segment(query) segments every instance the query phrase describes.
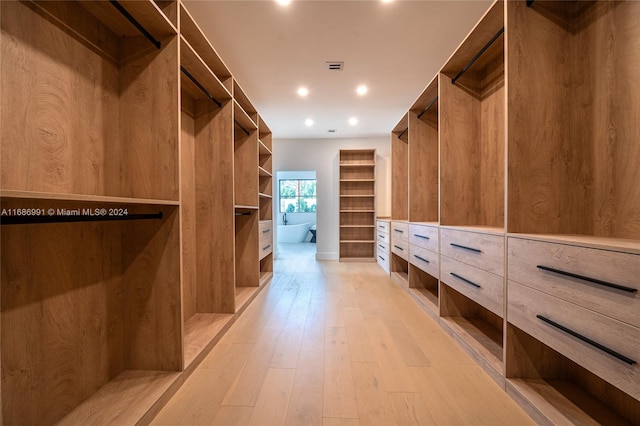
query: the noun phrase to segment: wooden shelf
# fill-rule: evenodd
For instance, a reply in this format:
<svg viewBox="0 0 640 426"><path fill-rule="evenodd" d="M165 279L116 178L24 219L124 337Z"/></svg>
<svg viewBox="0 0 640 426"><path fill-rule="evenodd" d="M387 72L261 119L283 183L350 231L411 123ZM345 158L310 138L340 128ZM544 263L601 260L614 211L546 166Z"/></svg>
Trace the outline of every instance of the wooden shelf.
<svg viewBox="0 0 640 426"><path fill-rule="evenodd" d="M184 323L184 362L185 368L189 368L193 363L199 364L203 357L213 346L231 324L234 314L196 313Z"/></svg>
<svg viewBox="0 0 640 426"><path fill-rule="evenodd" d="M227 89L222 83L203 61L185 39L183 36L180 36L180 66L184 68L189 74L194 79L218 102L222 102L231 99L231 95ZM182 71L181 75L182 89L186 91L195 100L208 100L210 99L196 83Z"/></svg>
<svg viewBox="0 0 640 426"><path fill-rule="evenodd" d="M340 182L375 182L375 179L340 179Z"/></svg>
<svg viewBox="0 0 640 426"><path fill-rule="evenodd" d="M375 228L375 225L340 225L340 228Z"/></svg>
<svg viewBox="0 0 640 426"><path fill-rule="evenodd" d="M240 86L236 79L234 77L233 82L233 95L234 99L242 109L247 115L253 123L256 123L256 127L257 129L258 115L255 108L245 93Z"/></svg>
<svg viewBox="0 0 640 426"><path fill-rule="evenodd" d="M267 176L272 177L272 173L271 173L262 167L259 166L258 168L259 172L259 176Z"/></svg>
<svg viewBox="0 0 640 426"><path fill-rule="evenodd" d="M340 213L375 213L375 210L340 210Z"/></svg>
<svg viewBox="0 0 640 426"><path fill-rule="evenodd" d="M268 148L267 147L261 139L258 140L259 144L259 151L260 155L272 155L272 151Z"/></svg>
<svg viewBox="0 0 640 426"><path fill-rule="evenodd" d="M68 202L80 202L95 203L123 204L158 205L177 206L180 202L172 200L161 200L123 197L99 196L95 195L67 194L27 191L5 190L0 190L0 198L46 200Z"/></svg>
<svg viewBox="0 0 640 426"><path fill-rule="evenodd" d="M503 227L485 226L447 226L441 225L440 227L444 229L450 229L474 232L478 233L482 233L494 235L498 235L505 236L505 230Z"/></svg>
<svg viewBox="0 0 640 426"><path fill-rule="evenodd" d="M364 195L350 195L342 194L341 193L340 198L375 198L375 195L371 194L367 195L363 194Z"/></svg>
<svg viewBox="0 0 640 426"><path fill-rule="evenodd" d="M531 240L572 245L580 247L585 247L622 252L627 253L640 254L640 240L628 240L616 238L599 237L580 235L544 234L533 234L507 233L509 237L521 238Z"/></svg>
<svg viewBox="0 0 640 426"><path fill-rule="evenodd" d="M267 194L263 193L259 193L259 197L262 198L266 198L271 199L273 198L272 195Z"/></svg>
<svg viewBox="0 0 640 426"><path fill-rule="evenodd" d="M376 164L374 163L345 163L341 162L340 165L340 167L375 167Z"/></svg>
<svg viewBox="0 0 640 426"><path fill-rule="evenodd" d="M234 208L235 210L239 211L248 210L246 211L258 210L259 208L258 206L244 205L235 205Z"/></svg>
<svg viewBox="0 0 640 426"><path fill-rule="evenodd" d="M245 129L250 132L257 129L257 125L253 120L237 101L234 98L234 119Z"/></svg>
<svg viewBox="0 0 640 426"><path fill-rule="evenodd" d="M375 240L340 240L340 243L351 244L360 244L364 243L371 244L375 243Z"/></svg>

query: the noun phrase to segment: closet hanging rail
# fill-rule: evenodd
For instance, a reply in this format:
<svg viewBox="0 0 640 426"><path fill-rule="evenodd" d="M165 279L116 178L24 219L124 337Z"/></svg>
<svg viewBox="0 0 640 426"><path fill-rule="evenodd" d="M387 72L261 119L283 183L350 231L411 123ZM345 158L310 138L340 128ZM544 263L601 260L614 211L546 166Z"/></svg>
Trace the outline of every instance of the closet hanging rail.
<svg viewBox="0 0 640 426"><path fill-rule="evenodd" d="M96 216L92 215L65 216L3 216L0 220L1 225L43 224L52 223L94 222L113 221L147 220L152 219L162 219L164 213L160 212L155 214L132 214L124 216L104 216L100 215Z"/></svg>
<svg viewBox="0 0 640 426"><path fill-rule="evenodd" d="M437 94L432 101L428 104L426 108L425 108L418 114L417 118L419 119L437 102L438 98Z"/></svg>
<svg viewBox="0 0 640 426"><path fill-rule="evenodd" d="M250 135L250 132L241 125L238 121L234 119L235 124L248 136Z"/></svg>
<svg viewBox="0 0 640 426"><path fill-rule="evenodd" d="M527 0L526 3L527 7L531 7L533 4L535 0Z"/></svg>
<svg viewBox="0 0 640 426"><path fill-rule="evenodd" d="M161 42L155 39L135 18L116 0L109 0L111 4L141 32L157 49L161 49Z"/></svg>
<svg viewBox="0 0 640 426"><path fill-rule="evenodd" d="M398 135L398 138L401 138L406 132L407 134L408 129L408 127Z"/></svg>
<svg viewBox="0 0 640 426"><path fill-rule="evenodd" d="M252 214L249 212L235 212L235 216L249 216Z"/></svg>
<svg viewBox="0 0 640 426"><path fill-rule="evenodd" d="M452 84L455 84L458 79L472 66L489 47L504 33L504 27L502 27L493 37L467 64L452 80Z"/></svg>
<svg viewBox="0 0 640 426"><path fill-rule="evenodd" d="M222 106L220 102L208 92L208 90L194 77L182 66L180 68L182 73L183 73L212 101L219 107L221 107Z"/></svg>

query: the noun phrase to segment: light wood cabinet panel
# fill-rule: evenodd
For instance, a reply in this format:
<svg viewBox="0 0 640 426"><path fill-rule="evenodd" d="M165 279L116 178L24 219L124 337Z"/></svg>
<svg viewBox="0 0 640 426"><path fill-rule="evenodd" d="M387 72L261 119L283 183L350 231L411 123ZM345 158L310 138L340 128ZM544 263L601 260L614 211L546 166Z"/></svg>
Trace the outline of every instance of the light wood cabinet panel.
<svg viewBox="0 0 640 426"><path fill-rule="evenodd" d="M439 259L440 256L436 253L421 247L410 244L409 247L409 262L425 272L438 279L440 278Z"/></svg>
<svg viewBox="0 0 640 426"><path fill-rule="evenodd" d="M436 253L439 253L440 249L439 244L439 226L429 226L411 223L409 225L409 240L410 244L421 247Z"/></svg>
<svg viewBox="0 0 640 426"><path fill-rule="evenodd" d="M504 235L499 235L465 231L467 230L449 229L444 227L440 229L440 240L441 242L440 251L442 255L479 268L500 276L504 276Z"/></svg>
<svg viewBox="0 0 640 426"><path fill-rule="evenodd" d="M409 259L409 245L407 241L403 240L396 239L392 239L391 245L391 252L398 256L406 261L410 260Z"/></svg>
<svg viewBox="0 0 640 426"><path fill-rule="evenodd" d="M404 222L392 221L391 224L390 235L393 240L399 240L408 241L408 236L409 230L408 223Z"/></svg>

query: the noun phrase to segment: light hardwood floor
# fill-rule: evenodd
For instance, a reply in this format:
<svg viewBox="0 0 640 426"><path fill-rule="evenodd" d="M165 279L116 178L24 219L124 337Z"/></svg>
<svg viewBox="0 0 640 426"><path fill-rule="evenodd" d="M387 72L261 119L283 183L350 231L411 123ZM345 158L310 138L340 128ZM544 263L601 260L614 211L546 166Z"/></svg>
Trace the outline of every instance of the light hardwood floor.
<svg viewBox="0 0 640 426"><path fill-rule="evenodd" d="M262 291L152 423L159 425L410 425L418 424L457 425L529 425L532 421L503 390L484 373L425 312L374 263L316 262L308 244L304 249L290 246L284 248L274 266L274 277L269 287Z"/></svg>

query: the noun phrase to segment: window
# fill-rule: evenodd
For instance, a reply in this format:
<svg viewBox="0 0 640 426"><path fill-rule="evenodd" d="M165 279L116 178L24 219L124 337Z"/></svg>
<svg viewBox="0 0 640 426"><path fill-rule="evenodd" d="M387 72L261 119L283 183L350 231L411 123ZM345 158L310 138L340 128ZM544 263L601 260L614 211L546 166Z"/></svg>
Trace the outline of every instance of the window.
<svg viewBox="0 0 640 426"><path fill-rule="evenodd" d="M280 213L316 213L316 179L301 179L299 180L279 180L280 209Z"/></svg>

